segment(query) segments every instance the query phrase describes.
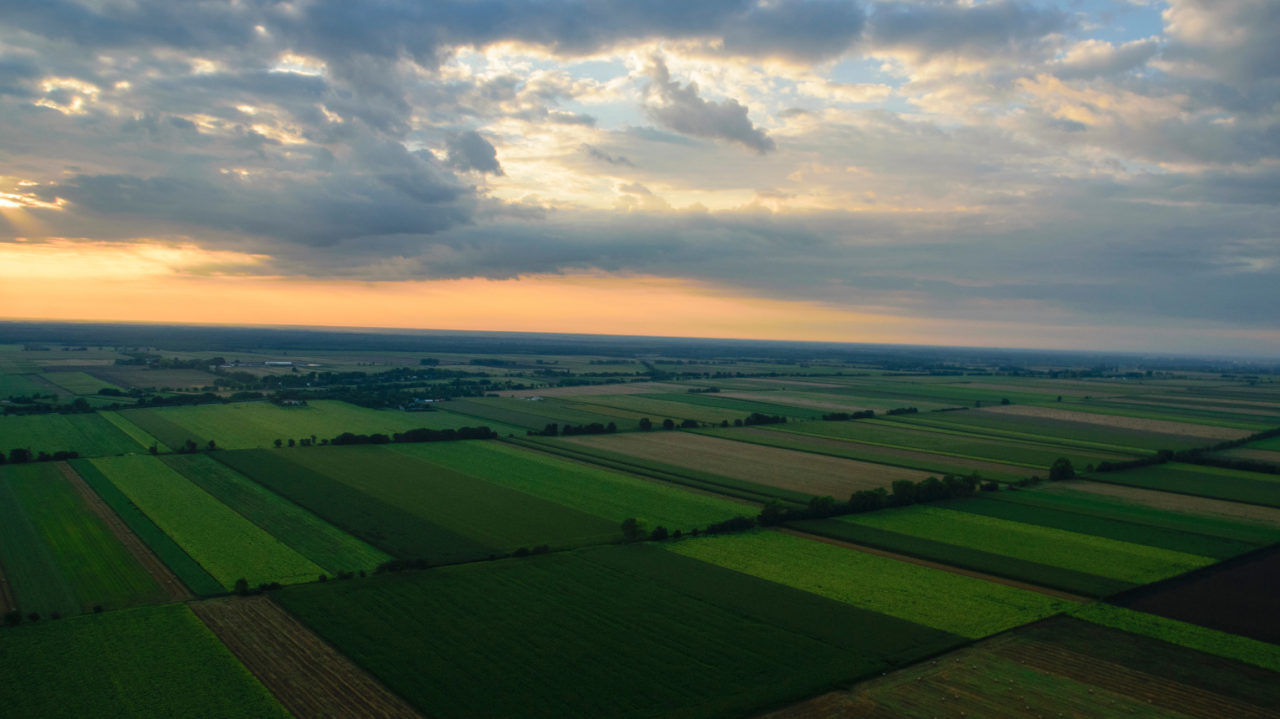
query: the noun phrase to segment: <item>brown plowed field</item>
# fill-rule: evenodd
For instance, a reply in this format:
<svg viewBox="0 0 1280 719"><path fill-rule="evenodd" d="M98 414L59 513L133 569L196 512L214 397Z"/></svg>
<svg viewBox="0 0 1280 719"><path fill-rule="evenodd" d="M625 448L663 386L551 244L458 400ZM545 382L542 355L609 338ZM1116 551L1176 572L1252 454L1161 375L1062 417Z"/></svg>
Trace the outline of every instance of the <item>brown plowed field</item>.
<svg viewBox="0 0 1280 719"><path fill-rule="evenodd" d="M1173 421L1148 419L1074 411L1024 405L1008 405L984 408L976 411L993 412L1012 415L1037 417L1130 429L1211 439L1228 440L1238 439L1252 435L1252 431L1232 428L1193 424Z"/></svg>
<svg viewBox="0 0 1280 719"><path fill-rule="evenodd" d="M933 462L971 469L1019 475L1025 475L1033 471L1025 467L950 456L933 454L926 452L864 444L856 442L798 434L788 434L787 439L816 446L875 454L904 459ZM765 433L771 431L757 428L747 428L745 433Z"/></svg>
<svg viewBox="0 0 1280 719"><path fill-rule="evenodd" d="M58 462L58 467L89 508L102 519L109 529L156 581L172 600L181 601L191 599L195 596L186 586L119 517L67 462Z"/></svg>
<svg viewBox="0 0 1280 719"><path fill-rule="evenodd" d="M1280 675L1168 644L1060 617L1020 629L867 682L766 715L767 719L805 719L929 717L975 717L980 718L1071 717L1075 719L1114 719L1125 716L1212 719L1277 719L1275 683Z"/></svg>
<svg viewBox="0 0 1280 719"><path fill-rule="evenodd" d="M286 612L264 596L213 600L188 604L192 610L297 719L422 719L418 712L317 637Z"/></svg>
<svg viewBox="0 0 1280 719"><path fill-rule="evenodd" d="M895 480L921 481L930 475L924 472L720 439L686 432L660 431L656 432L566 438L566 441L641 458L814 495L830 495L844 500L854 491L888 486Z"/></svg>
<svg viewBox="0 0 1280 719"><path fill-rule="evenodd" d="M644 382L640 383L600 385L586 385L574 387L564 387L502 392L502 396L519 397L561 397L655 393L685 391L686 387L669 385L661 383Z"/></svg>
<svg viewBox="0 0 1280 719"><path fill-rule="evenodd" d="M1280 509L1163 492L1152 490L1080 480L1054 483L1037 490L1043 492L1086 492L1112 497L1126 503L1165 510L1251 523L1280 528Z"/></svg>

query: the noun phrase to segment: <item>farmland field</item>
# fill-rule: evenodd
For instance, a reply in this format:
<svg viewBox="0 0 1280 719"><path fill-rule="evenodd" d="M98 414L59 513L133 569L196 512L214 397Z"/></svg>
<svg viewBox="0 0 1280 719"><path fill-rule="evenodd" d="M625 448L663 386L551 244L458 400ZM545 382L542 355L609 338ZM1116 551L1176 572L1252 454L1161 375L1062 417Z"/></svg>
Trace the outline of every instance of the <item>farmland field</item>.
<svg viewBox="0 0 1280 719"><path fill-rule="evenodd" d="M1055 618L996 637L923 663L769 715L764 719L815 719L819 717L923 717L972 715L977 717L1062 716L1113 719L1131 716L1215 719L1231 717L1269 717L1280 696L1280 675L1275 673L1169 643L1068 618Z"/></svg>
<svg viewBox="0 0 1280 719"><path fill-rule="evenodd" d="M727 519L745 512L742 505L558 459L545 455L491 442L442 442L438 443L389 445L392 449L461 473L467 474L619 523L630 517L645 518L653 526L687 530Z"/></svg>
<svg viewBox="0 0 1280 719"><path fill-rule="evenodd" d="M5 719L130 719L140 716L169 717L176 719L237 719L244 717L289 719L289 714L182 603L85 616L0 631L0 696L4 696Z"/></svg>
<svg viewBox="0 0 1280 719"><path fill-rule="evenodd" d="M621 538L620 524L531 495L424 462L407 455L376 446L306 448L281 451L289 460L487 547L486 555L545 544L558 548L616 541Z"/></svg>
<svg viewBox="0 0 1280 719"><path fill-rule="evenodd" d="M893 420L911 426L939 428L1055 444L1069 442L1090 443L1137 450L1156 451L1163 449L1181 450L1202 447L1214 441L1200 437L1156 432L1044 417L1018 415L985 410L904 416Z"/></svg>
<svg viewBox="0 0 1280 719"><path fill-rule="evenodd" d="M988 408L986 411L1026 417L1055 419L1129 429L1197 437L1209 440L1206 444L1216 441L1237 439L1249 436L1252 432L1247 429L1194 424L1185 422L1131 417L1118 414L1102 414L1084 411L1075 411L1044 407L1035 407L1019 405Z"/></svg>
<svg viewBox="0 0 1280 719"><path fill-rule="evenodd" d="M943 572L772 531L687 540L667 545L671 551L864 608L969 638L979 638L1065 610L1070 604L1038 594L970 577Z"/></svg>
<svg viewBox="0 0 1280 719"><path fill-rule="evenodd" d="M493 552L489 547L425 520L392 504L386 503L336 480L287 459L284 452L265 450L242 450L213 453L214 458L374 547L400 558L426 559L434 563L453 563L486 557Z"/></svg>
<svg viewBox="0 0 1280 719"><path fill-rule="evenodd" d="M155 445L158 452L167 453L173 451L172 449L144 430L115 412L107 410L100 410L97 414L136 441L140 446L148 448Z"/></svg>
<svg viewBox="0 0 1280 719"><path fill-rule="evenodd" d="M342 571L372 570L391 557L342 531L205 454L163 456L164 463L238 513L332 574Z"/></svg>
<svg viewBox="0 0 1280 719"><path fill-rule="evenodd" d="M1075 481L1056 483L1037 491L1048 493L1061 493L1068 496L1103 497L1132 506L1142 507L1158 511L1166 510L1183 514L1192 514L1223 521L1249 525L1267 532L1280 528L1280 509L1134 487L1081 480Z"/></svg>
<svg viewBox="0 0 1280 719"><path fill-rule="evenodd" d="M45 451L51 453L56 451L71 450L78 452L81 456L96 456L145 451L145 447L107 420L95 413L65 415L57 414L0 417L0 447L6 452L17 447L29 448L34 452Z"/></svg>
<svg viewBox="0 0 1280 719"><path fill-rule="evenodd" d="M189 440L202 448L207 444L207 439L172 421L155 410L147 409L130 409L121 411L118 415L152 436L165 445L173 449L182 448Z"/></svg>
<svg viewBox="0 0 1280 719"><path fill-rule="evenodd" d="M22 375L18 374L0 374L0 398L6 398L14 396L28 396L32 394L45 394L44 387L32 382Z"/></svg>
<svg viewBox="0 0 1280 719"><path fill-rule="evenodd" d="M580 425L596 423L607 424L612 421L621 430L638 429L638 421L572 408L555 400L536 401L506 398L472 398L448 403L449 411L509 424L527 429L540 430L550 423Z"/></svg>
<svg viewBox="0 0 1280 719"><path fill-rule="evenodd" d="M1103 602L1096 602L1071 611L1070 615L1074 618L1136 634L1280 672L1280 646L1144 612L1128 609Z"/></svg>
<svg viewBox="0 0 1280 719"><path fill-rule="evenodd" d="M163 601L167 595L151 576L116 538L98 516L92 512L68 481L58 463L40 463L9 467L5 479L43 540L66 582L86 611L98 604L109 610L146 603Z"/></svg>
<svg viewBox="0 0 1280 719"><path fill-rule="evenodd" d="M313 580L324 572L321 568L223 504L154 457L146 455L92 460L93 465L182 548L226 588L230 589L238 579L243 578L252 586L270 582L291 583Z"/></svg>
<svg viewBox="0 0 1280 719"><path fill-rule="evenodd" d="M1258 449L1276 451L1280 451L1280 436L1262 440L1249 443L1247 446L1251 448Z"/></svg>
<svg viewBox="0 0 1280 719"><path fill-rule="evenodd" d="M1108 483L1259 505L1280 509L1280 476L1254 473L1194 465L1169 463L1159 465L1087 476L1090 480Z"/></svg>
<svg viewBox="0 0 1280 719"><path fill-rule="evenodd" d="M884 627L882 646L846 647L837 628L847 625L864 636L869 629L864 615L840 614L840 607L761 582L762 601L749 608L756 616L743 616L742 594L753 592L750 577L725 575L740 590L719 596L696 580L700 565L672 555L666 562L649 547L625 547L564 553L340 583L327 587L294 587L278 594L278 602L428 716L725 717L748 715L760 708L796 699L888 666L877 656L945 642L946 636L906 624ZM660 566L629 568L631 558ZM760 619L777 616L787 629ZM661 578L672 574L674 586Z"/></svg>
<svg viewBox="0 0 1280 719"><path fill-rule="evenodd" d="M1214 561L1206 557L1015 521L948 509L932 505L916 505L910 507L842 517L841 521L1003 555L1032 562L1139 584L1155 581L1207 565Z"/></svg>
<svg viewBox="0 0 1280 719"><path fill-rule="evenodd" d="M887 486L899 479L918 481L928 476L918 471L730 441L688 432L657 431L613 436L585 436L566 439L569 443L631 455L636 457L673 464L812 495L831 495L845 500L854 491Z"/></svg>
<svg viewBox="0 0 1280 719"><path fill-rule="evenodd" d="M96 395L100 389L122 389L114 385L103 381L82 372L55 372L40 375L45 379L75 394L82 395Z"/></svg>
<svg viewBox="0 0 1280 719"><path fill-rule="evenodd" d="M752 413L756 413L812 420L820 420L823 413L823 409L795 405L734 398L731 394L722 395L718 393L707 394L697 393L659 395L655 398L687 405L696 405L720 411L721 415L729 414L730 424L734 418L744 418Z"/></svg>
<svg viewBox="0 0 1280 719"><path fill-rule="evenodd" d="M181 548L135 505L88 459L78 459L69 463L78 474L128 527L173 573L184 585L197 595L219 594L227 590Z"/></svg>
<svg viewBox="0 0 1280 719"><path fill-rule="evenodd" d="M892 425L875 421L853 421L849 422L815 422L775 426L773 430L853 441L868 444L924 451L938 454L987 460L1033 468L1047 469L1057 458L1066 457L1076 466L1082 467L1109 459L1113 461L1133 458L1131 455L1007 440L987 439L976 436L958 435L904 427L899 422Z"/></svg>
<svg viewBox="0 0 1280 719"><path fill-rule="evenodd" d="M18 471L27 469L22 466L0 466L0 563L17 605L24 613L37 612L44 618L55 611L67 617L81 612L81 604L33 522L24 510L13 486L13 478L21 476Z"/></svg>
<svg viewBox="0 0 1280 719"><path fill-rule="evenodd" d="M659 425L663 419L669 418L677 422L687 419L691 419L701 422L719 424L725 419L732 423L734 419L741 419L747 416L749 412L730 411L719 407L709 407L656 398L668 395L628 395L624 396L596 396L579 399L581 402L602 407L601 411L613 409L629 412L648 417Z"/></svg>

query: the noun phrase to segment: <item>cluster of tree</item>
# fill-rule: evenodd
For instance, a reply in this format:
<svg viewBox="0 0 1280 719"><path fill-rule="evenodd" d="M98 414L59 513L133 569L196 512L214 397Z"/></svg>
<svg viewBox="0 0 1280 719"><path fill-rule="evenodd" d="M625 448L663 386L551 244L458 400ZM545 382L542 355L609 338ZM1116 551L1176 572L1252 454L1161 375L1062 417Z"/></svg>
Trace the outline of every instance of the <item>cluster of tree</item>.
<svg viewBox="0 0 1280 719"><path fill-rule="evenodd" d="M929 477L918 483L907 480L897 480L891 486L891 492L881 488L854 492L848 502L841 502L830 496L818 496L811 499L807 507L791 508L778 499L769 500L756 520L761 526L774 526L784 522L805 519L817 519L850 514L871 512L888 507L899 507L971 496L982 484L981 477L975 473L966 477L946 474L943 478Z"/></svg>
<svg viewBox="0 0 1280 719"><path fill-rule="evenodd" d="M378 566L374 574L397 573L408 570L423 570L427 569L431 566L428 561L424 559L395 559L383 563Z"/></svg>
<svg viewBox="0 0 1280 719"><path fill-rule="evenodd" d="M873 418L876 413L872 410L867 410L850 413L833 413L821 415L824 421L844 421Z"/></svg>
<svg viewBox="0 0 1280 719"><path fill-rule="evenodd" d="M756 412L750 415L742 421L744 425L748 426L755 425L762 425L784 423L788 422L785 417L775 415L771 416ZM735 420L735 426L738 424Z"/></svg>
<svg viewBox="0 0 1280 719"><path fill-rule="evenodd" d="M886 415L897 415L914 414L918 413L918 409L914 407L905 407L901 408L890 409L886 413Z"/></svg>
<svg viewBox="0 0 1280 719"><path fill-rule="evenodd" d="M240 596L260 595L268 591L273 591L281 589L282 585L278 582L262 583L255 588L251 588L247 580L242 578L235 581L233 591Z"/></svg>
<svg viewBox="0 0 1280 719"><path fill-rule="evenodd" d="M511 556L521 558L533 555L545 554L550 552L550 547L546 544L536 546L532 549L525 547L521 547L515 550Z"/></svg>
<svg viewBox="0 0 1280 719"><path fill-rule="evenodd" d="M950 407L942 408L931 410L931 412L940 412L965 411L969 410L971 408L964 406L960 406L956 407Z"/></svg>
<svg viewBox="0 0 1280 719"><path fill-rule="evenodd" d="M463 427L456 430L452 429L436 430L424 428L410 430L403 433L396 433L390 437L384 434L358 435L347 431L327 442L332 445L348 445L402 443L415 443L497 438L498 434L485 425L477 428Z"/></svg>
<svg viewBox="0 0 1280 719"><path fill-rule="evenodd" d="M623 365L636 364L636 361L632 360L616 359L611 359L609 360L590 360L588 364L595 365Z"/></svg>
<svg viewBox="0 0 1280 719"><path fill-rule="evenodd" d="M686 391L689 393L720 393L720 388L712 386L711 387L699 388L690 388Z"/></svg>
<svg viewBox="0 0 1280 719"><path fill-rule="evenodd" d="M470 365L493 367L500 367L516 365L517 362L510 360L506 360L486 358L474 358L470 360Z"/></svg>
<svg viewBox="0 0 1280 719"><path fill-rule="evenodd" d="M607 426L599 423L593 423L576 427L568 425L564 426L563 431L563 435L568 436L572 435L601 434L616 433L617 427L614 422L609 422Z"/></svg>
<svg viewBox="0 0 1280 719"><path fill-rule="evenodd" d="M1208 447L1180 451L1160 450L1156 455L1123 462L1104 461L1093 471L1100 472L1110 472L1139 467L1175 462L1270 474L1280 474L1280 465L1248 459L1217 456L1214 454L1255 442L1280 436L1280 428L1259 432L1241 439L1224 441Z"/></svg>
<svg viewBox="0 0 1280 719"><path fill-rule="evenodd" d="M1071 462L1066 458L1059 458L1053 462L1050 468L1048 477L1050 481L1060 481L1072 479L1077 475Z"/></svg>
<svg viewBox="0 0 1280 719"><path fill-rule="evenodd" d="M119 397L127 395L126 393L119 389L113 388L102 388L97 391L98 395Z"/></svg>
<svg viewBox="0 0 1280 719"><path fill-rule="evenodd" d="M440 365L440 360L433 358L424 358L420 360L419 365L422 366L434 367Z"/></svg>
<svg viewBox="0 0 1280 719"><path fill-rule="evenodd" d="M34 453L28 448L14 448L9 453L7 457L0 451L0 464L22 464L32 462L63 461L80 457L76 451L56 451L51 454L44 451Z"/></svg>
<svg viewBox="0 0 1280 719"><path fill-rule="evenodd" d="M200 451L199 445L193 439L187 439L183 445L176 450L178 454L196 453ZM217 450L216 440L209 440L205 448L208 452ZM150 449L152 454L157 454L157 448L153 445Z"/></svg>

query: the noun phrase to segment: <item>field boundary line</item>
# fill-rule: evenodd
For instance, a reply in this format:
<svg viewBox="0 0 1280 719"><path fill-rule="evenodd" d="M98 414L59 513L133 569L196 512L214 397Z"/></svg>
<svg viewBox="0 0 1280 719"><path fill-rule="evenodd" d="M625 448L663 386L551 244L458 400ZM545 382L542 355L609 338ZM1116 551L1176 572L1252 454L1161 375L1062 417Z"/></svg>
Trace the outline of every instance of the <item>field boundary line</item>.
<svg viewBox="0 0 1280 719"><path fill-rule="evenodd" d="M898 561L969 577L1028 591L1075 603L1086 604L1094 602L1095 600L1054 589L944 564L843 541L784 527L776 527L770 529L800 538L820 542Z"/></svg>
<svg viewBox="0 0 1280 719"><path fill-rule="evenodd" d="M189 603L189 608L296 719L425 719L419 712L282 608L266 597L216 599Z"/></svg>
<svg viewBox="0 0 1280 719"><path fill-rule="evenodd" d="M57 466L91 511L102 519L110 531L153 578L160 587L173 601L184 601L193 599L195 595L177 576L151 549L141 538L137 536L106 502L88 485L75 469L65 462L58 462Z"/></svg>

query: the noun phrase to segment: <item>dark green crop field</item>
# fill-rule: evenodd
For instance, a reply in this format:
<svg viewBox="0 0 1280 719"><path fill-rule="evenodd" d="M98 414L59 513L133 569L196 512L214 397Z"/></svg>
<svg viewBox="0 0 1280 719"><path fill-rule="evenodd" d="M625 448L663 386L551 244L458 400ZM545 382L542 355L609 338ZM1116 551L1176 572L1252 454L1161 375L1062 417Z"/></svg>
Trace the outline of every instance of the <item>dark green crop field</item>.
<svg viewBox="0 0 1280 719"><path fill-rule="evenodd" d="M23 505L13 486L13 477L23 475L29 466L0 466L0 563L19 607L23 613L36 612L47 618L54 611L67 617L81 612L81 604L34 523L24 510Z"/></svg>
<svg viewBox="0 0 1280 719"><path fill-rule="evenodd" d="M428 715L459 717L724 717L748 715L888 668L878 657L904 651L906 656L955 641L947 634L900 622L867 626L866 616L778 585L725 573L727 591L702 586L702 564L646 547L621 547L479 564L320 586L289 588L277 598L291 612Z"/></svg>
<svg viewBox="0 0 1280 719"><path fill-rule="evenodd" d="M7 468L6 479L83 608L88 609L100 604L107 610L166 600L166 593L111 532L98 515L93 513L54 463L38 463Z"/></svg>
<svg viewBox="0 0 1280 719"><path fill-rule="evenodd" d="M814 420L820 420L824 411L815 408L735 399L705 394L670 394L653 395L654 399L683 403L718 409L729 415L730 421L735 418L744 418L753 413Z"/></svg>
<svg viewBox="0 0 1280 719"><path fill-rule="evenodd" d="M77 451L81 456L99 456L131 452L140 452L146 449L97 413L61 415L54 414L8 417L0 417L0 450L6 453L15 448L27 448L35 452Z"/></svg>
<svg viewBox="0 0 1280 719"><path fill-rule="evenodd" d="M984 493L977 497L941 502L934 505L943 508L1057 529L1219 559L1225 559L1255 549L1256 545L1216 537L1112 519L1011 502L988 500L990 494Z"/></svg>
<svg viewBox="0 0 1280 719"><path fill-rule="evenodd" d="M638 421L571 408L552 400L535 401L507 398L474 398L453 401L446 404L449 411L541 431L547 424L555 423L561 425L585 425L595 423L606 425L613 421L620 431L638 429Z"/></svg>
<svg viewBox="0 0 1280 719"><path fill-rule="evenodd" d="M5 719L133 719L144 716L171 719L289 719L289 714L183 603L78 617L0 630L0 691Z"/></svg>
<svg viewBox="0 0 1280 719"><path fill-rule="evenodd" d="M132 409L118 412L119 415L151 435L164 444L173 449L183 447L187 441L192 441L203 448L207 443L207 439L176 423L159 413L148 409Z"/></svg>
<svg viewBox="0 0 1280 719"><path fill-rule="evenodd" d="M371 570L390 559L388 555L371 547L288 500L256 483L229 467L216 461L206 454L162 456L162 461L198 486L296 551L331 573L342 571Z"/></svg>
<svg viewBox="0 0 1280 719"><path fill-rule="evenodd" d="M544 544L560 548L612 542L622 539L620 524L551 501L479 479L378 446L307 448L279 451L289 460L487 547L489 553L501 554L522 547L533 547Z"/></svg>
<svg viewBox="0 0 1280 719"><path fill-rule="evenodd" d="M1153 432L1047 418L978 411L935 413L899 417L894 419L908 425L936 427L964 432L985 433L1053 444L1065 440L1092 443L1153 452L1163 449L1180 450L1202 447L1214 442L1200 437Z"/></svg>
<svg viewBox="0 0 1280 719"><path fill-rule="evenodd" d="M75 470L130 528L173 572L193 593L204 596L224 593L226 589L180 547L118 489L90 460L81 459L70 462Z"/></svg>
<svg viewBox="0 0 1280 719"><path fill-rule="evenodd" d="M279 451L253 449L213 453L214 458L354 536L391 555L402 558L426 559L434 563L452 563L485 557L494 552L486 546L373 497L316 471L290 461Z"/></svg>
<svg viewBox="0 0 1280 719"><path fill-rule="evenodd" d="M1160 465L1094 475L1089 475L1089 479L1102 482L1260 505L1280 508L1280 477L1276 476L1192 465L1170 463Z"/></svg>

